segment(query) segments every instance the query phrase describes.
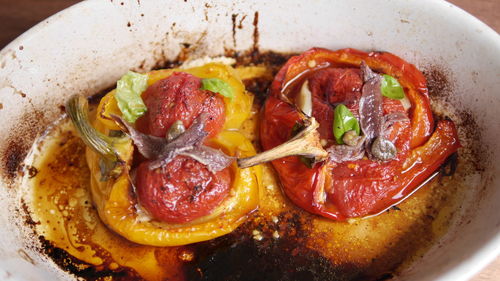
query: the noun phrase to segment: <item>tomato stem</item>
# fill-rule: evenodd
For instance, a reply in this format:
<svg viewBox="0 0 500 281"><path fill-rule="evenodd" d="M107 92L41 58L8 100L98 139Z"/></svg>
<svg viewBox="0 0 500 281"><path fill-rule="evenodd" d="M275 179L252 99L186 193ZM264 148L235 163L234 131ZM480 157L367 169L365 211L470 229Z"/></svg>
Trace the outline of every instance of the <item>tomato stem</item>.
<svg viewBox="0 0 500 281"><path fill-rule="evenodd" d="M309 157L314 157L316 161L322 161L328 156L328 152L324 149L320 143L320 136L316 129L320 126L319 125L313 116L305 121L309 123L305 128L294 137L288 141L271 149L253 156L245 158L241 158L237 160L238 166L241 168L246 168L281 158L294 155L299 155Z"/></svg>

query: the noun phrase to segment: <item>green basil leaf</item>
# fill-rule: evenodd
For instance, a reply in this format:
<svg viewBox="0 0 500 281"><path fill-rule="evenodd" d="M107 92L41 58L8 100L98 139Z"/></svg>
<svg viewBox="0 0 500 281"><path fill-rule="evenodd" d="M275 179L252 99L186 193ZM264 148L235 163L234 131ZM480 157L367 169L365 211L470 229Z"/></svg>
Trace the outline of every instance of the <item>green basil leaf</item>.
<svg viewBox="0 0 500 281"><path fill-rule="evenodd" d="M381 91L383 96L393 99L403 99L405 96L404 90L396 78L386 74L384 74L381 83Z"/></svg>
<svg viewBox="0 0 500 281"><path fill-rule="evenodd" d="M206 78L201 81L202 85L201 89L206 90L208 90L215 93L218 93L225 97L232 99L234 96L234 92L232 87L228 83L223 80L216 78Z"/></svg>
<svg viewBox="0 0 500 281"><path fill-rule="evenodd" d="M344 105L340 103L335 109L334 114L333 129L333 133L338 144L344 144L342 138L346 131L354 130L359 136L360 132L360 126L358 120L354 116L350 110Z"/></svg>
<svg viewBox="0 0 500 281"><path fill-rule="evenodd" d="M117 87L115 95L116 100L119 108L122 113L125 120L130 123L133 123L147 111L147 109L141 97L142 92L146 90L147 86L148 76L147 74L141 74L130 71L117 81Z"/></svg>

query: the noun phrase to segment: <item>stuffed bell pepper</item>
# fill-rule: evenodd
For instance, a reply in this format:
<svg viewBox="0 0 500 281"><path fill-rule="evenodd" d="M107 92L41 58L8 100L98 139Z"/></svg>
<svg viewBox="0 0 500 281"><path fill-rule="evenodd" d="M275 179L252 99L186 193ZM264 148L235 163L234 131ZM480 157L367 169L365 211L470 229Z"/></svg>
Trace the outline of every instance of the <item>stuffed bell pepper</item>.
<svg viewBox="0 0 500 281"><path fill-rule="evenodd" d="M86 157L91 173L91 192L95 206L101 219L108 227L129 240L140 244L156 246L168 246L183 245L215 238L230 232L243 222L258 205L261 174L260 166L244 169L236 166L235 158L255 155L254 145L237 130L250 115L253 98L245 89L236 72L231 67L217 63L209 63L202 66L185 69L158 70L145 74L129 72L118 81L116 88L102 98L94 113L89 117L87 100L81 96L73 96L67 104L67 111L81 137L87 145Z"/></svg>
<svg viewBox="0 0 500 281"><path fill-rule="evenodd" d="M460 146L455 126L452 121L444 119L436 121L431 110L425 77L415 66L390 53L378 52L367 53L353 49L331 50L313 48L298 56L292 57L281 69L272 83L269 96L263 108L260 130L261 142L265 152L253 157L239 160L240 166L245 167L271 160L286 195L298 206L310 212L335 220L343 220L377 214L406 198L429 178Z"/></svg>

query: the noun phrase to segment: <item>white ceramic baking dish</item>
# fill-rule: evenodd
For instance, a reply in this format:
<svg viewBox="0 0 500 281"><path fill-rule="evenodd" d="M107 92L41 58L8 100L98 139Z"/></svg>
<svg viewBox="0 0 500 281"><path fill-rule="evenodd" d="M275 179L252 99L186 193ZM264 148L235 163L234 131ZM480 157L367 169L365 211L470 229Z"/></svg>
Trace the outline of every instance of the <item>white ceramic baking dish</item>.
<svg viewBox="0 0 500 281"><path fill-rule="evenodd" d="M422 68L432 65L444 68L449 84L447 102L473 122L476 133L470 145L477 145L481 167L470 179L470 190L453 225L443 239L396 279L406 280L467 280L500 253L500 169L498 163L500 159L500 119L497 111L500 107L500 36L484 24L458 8L444 1L418 0L284 1L180 1L154 0L120 1L88 0L63 11L38 24L0 51L0 156L1 160L0 199L0 280L36 280L73 279L33 249L36 239L26 236L20 201L22 163L34 140L61 112L60 107L71 94L79 93L90 95L109 87L128 69L146 71L166 61L175 59L180 51L188 45L189 57L214 56L224 54L226 49L245 50L253 48L283 52L299 52L315 46L333 49L351 47L366 50L382 50L394 53ZM234 26L233 18L242 25Z"/></svg>

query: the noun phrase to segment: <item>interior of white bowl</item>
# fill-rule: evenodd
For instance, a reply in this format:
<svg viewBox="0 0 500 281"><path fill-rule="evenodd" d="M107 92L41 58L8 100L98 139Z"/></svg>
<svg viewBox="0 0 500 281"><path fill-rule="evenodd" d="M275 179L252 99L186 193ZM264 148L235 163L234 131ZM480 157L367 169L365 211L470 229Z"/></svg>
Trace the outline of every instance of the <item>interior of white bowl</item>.
<svg viewBox="0 0 500 281"><path fill-rule="evenodd" d="M394 53L422 68L432 65L445 69L450 86L447 102L474 123L477 130L474 134L481 166L471 179L470 193L454 225L441 241L398 278L406 280L466 280L500 253L500 214L495 205L500 199L500 168L493 163L500 158L500 145L496 138L500 132L500 121L496 111L500 104L498 93L500 86L500 40L498 34L468 14L446 2L436 1L373 1L369 0L335 1L324 0L255 2L243 1L212 1L205 3L198 1L107 1L90 0L81 3L46 20L7 46L0 54L0 150L2 170L0 181L0 207L9 211L0 213L0 280L33 280L71 279L44 257L37 254L24 235L29 232L22 216L20 186L22 182L19 173L27 169L21 165L35 138L61 114L61 107L69 96L76 93L91 95L111 86L126 70L146 71L167 61L176 59L181 51L191 58L223 55L226 50L247 50L255 48L280 52L300 52L314 46L335 49L349 47L365 50L381 50Z"/></svg>

